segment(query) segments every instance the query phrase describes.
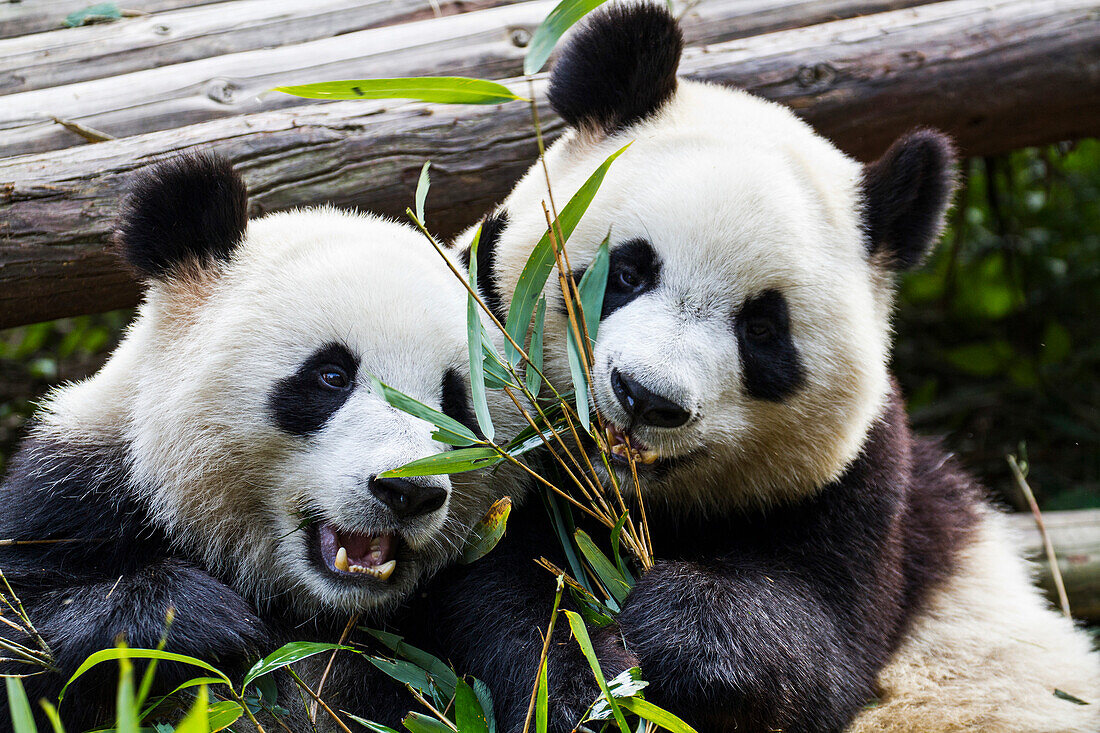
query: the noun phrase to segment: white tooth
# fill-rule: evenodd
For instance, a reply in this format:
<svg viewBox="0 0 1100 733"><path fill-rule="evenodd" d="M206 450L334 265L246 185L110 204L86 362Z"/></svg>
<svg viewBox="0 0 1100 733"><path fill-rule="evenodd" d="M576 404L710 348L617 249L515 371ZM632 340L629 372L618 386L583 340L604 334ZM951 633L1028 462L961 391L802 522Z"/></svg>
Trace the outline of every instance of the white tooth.
<svg viewBox="0 0 1100 733"><path fill-rule="evenodd" d="M382 580L388 580L396 568L396 560L391 560L376 567L375 570L376 577Z"/></svg>
<svg viewBox="0 0 1100 733"><path fill-rule="evenodd" d="M658 454L654 451L644 451L639 454L639 458L641 462L648 465L655 463L658 459Z"/></svg>
<svg viewBox="0 0 1100 733"><path fill-rule="evenodd" d="M347 549L342 546L338 550L334 562L335 569L345 572L349 572L351 569L348 559Z"/></svg>

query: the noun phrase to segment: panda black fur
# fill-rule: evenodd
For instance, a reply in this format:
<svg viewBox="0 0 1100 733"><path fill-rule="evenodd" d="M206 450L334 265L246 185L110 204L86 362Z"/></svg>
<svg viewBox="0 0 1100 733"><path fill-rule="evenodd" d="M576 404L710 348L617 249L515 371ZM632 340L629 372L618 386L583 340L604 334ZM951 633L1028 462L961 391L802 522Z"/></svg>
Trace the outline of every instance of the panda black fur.
<svg viewBox="0 0 1100 733"><path fill-rule="evenodd" d="M605 420L632 436L658 563L638 580L613 628L594 632L603 670L609 676L640 661L649 699L679 714L701 731L1094 731L1100 729L1100 662L1086 634L1052 611L1033 586L1000 515L986 503L983 492L941 447L911 434L901 397L887 370L894 271L918 264L938 236L954 183L954 156L948 140L932 130L910 133L867 167L844 155L786 109L741 92L674 78L682 44L676 23L662 7L633 3L596 11L565 46L550 78L550 102L571 128L545 155L556 199L564 200L614 151L634 141L612 167L568 244L573 268L583 269L610 230L613 261L592 368L596 404ZM554 581L531 561L556 545L537 501L514 512L509 534L488 563L447 572L436 585L440 640L458 666L491 684L505 731L522 729ZM479 243L482 282L489 294L509 293L543 228L544 172L537 166L518 184ZM569 731L599 692L567 631L558 628L548 663L554 730ZM549 307L546 328L546 372L554 383L568 384L564 316ZM1055 696L1056 687L1091 702L1081 707ZM549 305L562 303L553 276L545 292Z"/></svg>
<svg viewBox="0 0 1100 733"><path fill-rule="evenodd" d="M0 536L23 544L0 546L0 566L52 653L58 671L26 678L34 708L42 695L55 701L61 685L92 652L113 646L120 635L133 647L155 647L173 608L166 649L209 661L234 674L289 640L337 641L352 612L364 612L364 622L378 622L453 554L492 498L470 477L380 481L376 474L441 450L428 424L395 410L370 389L370 374L470 425L464 289L426 242L412 229L373 217L327 209L299 210L248 221L246 186L227 162L212 156L193 156L162 163L139 175L125 204L115 239L125 258L148 282L147 297L121 345L100 372L83 382L58 388L47 400L0 489ZM324 693L331 706L395 724L410 706L399 689L359 655L340 654ZM60 711L70 731L111 721L116 670L104 664L68 690ZM162 693L195 674L193 668L162 662L155 677ZM292 728L307 729L297 691L290 687L279 702L293 711ZM5 624L3 638L35 647ZM35 671L9 662L4 673Z"/></svg>

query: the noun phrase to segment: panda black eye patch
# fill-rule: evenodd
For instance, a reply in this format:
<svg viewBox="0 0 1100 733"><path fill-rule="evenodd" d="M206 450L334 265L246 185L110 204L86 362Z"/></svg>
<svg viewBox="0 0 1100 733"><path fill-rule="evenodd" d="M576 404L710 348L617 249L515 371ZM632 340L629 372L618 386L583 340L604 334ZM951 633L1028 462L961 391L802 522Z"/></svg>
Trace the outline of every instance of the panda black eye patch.
<svg viewBox="0 0 1100 733"><path fill-rule="evenodd" d="M610 255L608 280L601 315L601 320L606 318L615 311L656 287L660 269L660 261L651 243L644 239L632 239L613 248ZM578 282L584 274L584 270L574 271L574 277Z"/></svg>
<svg viewBox="0 0 1100 733"><path fill-rule="evenodd" d="M453 369L447 369L444 374L442 381L441 404L441 411L448 416L462 424L479 436L483 437L470 404L468 396L468 387L465 381L458 371Z"/></svg>
<svg viewBox="0 0 1100 733"><path fill-rule="evenodd" d="M277 425L291 435L306 436L319 431L325 424L343 405L354 390L354 382L359 363L358 359L342 344L330 343L322 346L305 359L294 373L277 382L268 397L268 407Z"/></svg>
<svg viewBox="0 0 1100 733"><path fill-rule="evenodd" d="M803 371L799 355L791 337L788 303L778 290L768 290L747 300L735 316L735 330L746 392L754 398L770 401L781 401L795 392L803 382Z"/></svg>

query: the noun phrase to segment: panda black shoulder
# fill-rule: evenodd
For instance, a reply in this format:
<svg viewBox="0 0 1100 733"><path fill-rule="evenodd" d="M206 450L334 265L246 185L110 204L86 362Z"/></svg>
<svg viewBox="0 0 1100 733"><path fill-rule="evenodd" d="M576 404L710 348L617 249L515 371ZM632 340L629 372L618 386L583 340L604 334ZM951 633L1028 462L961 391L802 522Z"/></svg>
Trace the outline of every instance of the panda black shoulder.
<svg viewBox="0 0 1100 733"><path fill-rule="evenodd" d="M607 6L593 13L565 46L551 73L548 96L553 109L571 126L595 129L607 134L623 129L656 113L673 95L676 89L676 73L683 46L682 33L676 21L662 4L640 3Z"/></svg>
<svg viewBox="0 0 1100 733"><path fill-rule="evenodd" d="M162 278L181 265L228 259L242 239L246 228L248 203L246 187L239 175L225 158L211 154L192 154L177 157L157 164L135 176L116 226L114 241L129 264L144 276Z"/></svg>

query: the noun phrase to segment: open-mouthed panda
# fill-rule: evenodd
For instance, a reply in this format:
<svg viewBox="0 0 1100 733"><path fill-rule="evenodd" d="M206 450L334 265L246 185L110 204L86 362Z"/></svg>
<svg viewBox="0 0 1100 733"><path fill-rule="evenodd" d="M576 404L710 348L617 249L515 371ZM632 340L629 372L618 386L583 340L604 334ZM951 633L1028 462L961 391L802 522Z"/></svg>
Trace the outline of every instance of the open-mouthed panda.
<svg viewBox="0 0 1100 733"><path fill-rule="evenodd" d="M618 457L633 447L658 561L627 597L616 627L594 633L606 676L640 661L650 700L682 716L700 731L842 731L853 723L859 731L1100 731L1100 662L1086 634L1049 609L1034 587L998 513L986 503L982 491L937 444L912 435L898 390L888 371L894 272L917 265L937 238L953 187L954 156L948 140L932 130L911 132L866 167L843 154L788 110L740 91L675 78L683 41L676 23L663 7L630 4L597 11L566 45L551 75L549 101L570 128L545 154L555 199L564 202L611 153L634 141L616 161L567 245L576 276L610 231L610 274L594 351L594 398ZM491 684L506 731L522 728L554 584L531 560L555 546L537 501L514 513L509 535L486 564L447 575L460 588L436 594L450 625L441 640L458 666ZM529 253L545 229L546 181L536 166L483 226L477 257L486 298L499 307L507 303ZM549 679L554 730L569 731L600 691L560 624L561 639L550 647ZM548 377L561 386L570 384L560 290L551 276L545 333ZM1084 707L1055 694L1056 689L1085 700Z"/></svg>
<svg viewBox="0 0 1100 733"><path fill-rule="evenodd" d="M351 613L380 614L392 608L451 557L491 499L473 480L454 487L446 476L381 480L378 473L447 448L431 438L431 426L388 405L371 387L371 375L469 425L465 290L430 246L411 227L329 208L295 210L248 221L245 185L228 163L213 156L190 156L159 164L136 179L115 236L125 258L149 282L145 300L123 341L100 372L82 382L58 388L47 400L0 489L0 538L19 541L0 548L0 566L50 649L57 672L27 678L30 698L56 697L61 684L91 652L113 646L120 634L132 647L153 647L162 636L169 608L174 610L166 647L235 670L291 639L337 640ZM402 711L401 691L358 655L340 654L323 693L331 707L390 721ZM68 691L60 711L71 731L109 720L115 671L105 664L99 678ZM195 674L190 668L162 662L155 676L163 692ZM5 625L0 636L33 648L36 644ZM34 669L7 663L4 673L33 673ZM281 696L280 704L292 708L298 692Z"/></svg>

